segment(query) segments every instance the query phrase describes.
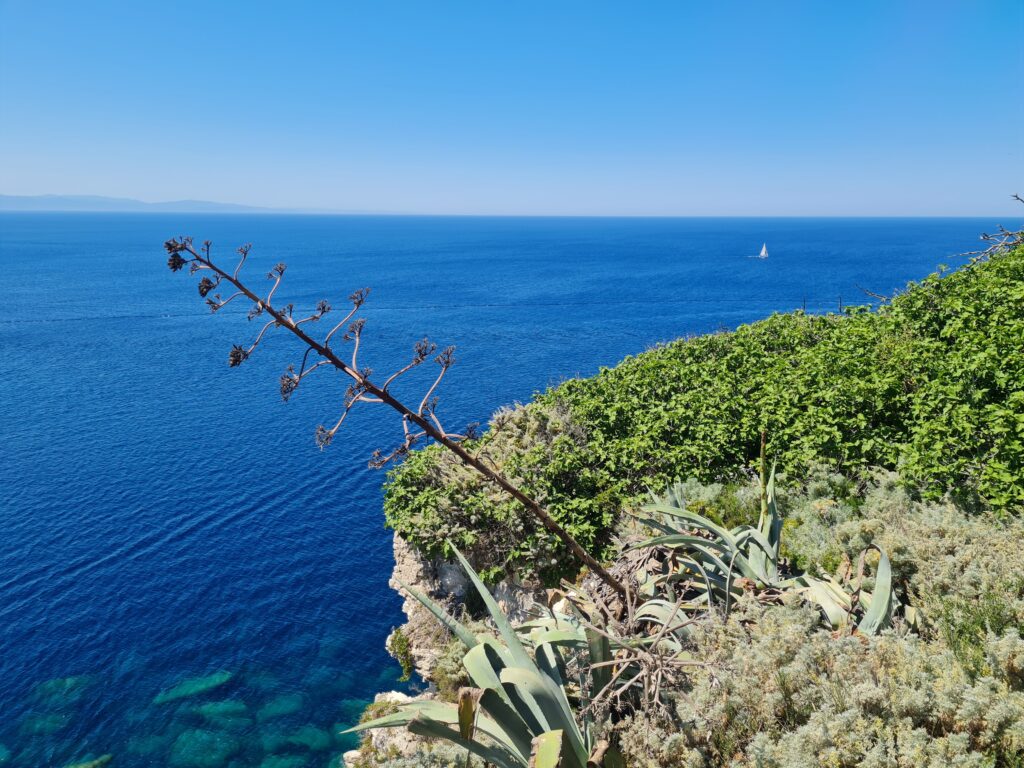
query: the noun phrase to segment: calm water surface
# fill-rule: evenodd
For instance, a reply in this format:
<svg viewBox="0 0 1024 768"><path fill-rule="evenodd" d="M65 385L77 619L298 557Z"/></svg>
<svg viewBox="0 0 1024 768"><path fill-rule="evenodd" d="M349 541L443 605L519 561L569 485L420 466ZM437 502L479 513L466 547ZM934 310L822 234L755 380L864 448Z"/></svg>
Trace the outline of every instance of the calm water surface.
<svg viewBox="0 0 1024 768"><path fill-rule="evenodd" d="M439 412L452 426L485 419L493 410L571 376L586 375L664 340L738 325L778 310L826 311L901 287L971 247L994 220L560 219L174 215L0 214L0 261L5 287L0 336L4 381L0 422L0 765L61 766L112 752L115 766L326 766L353 743L333 735L354 720L375 692L395 686L398 669L383 650L385 634L402 620L399 600L388 588L392 540L382 524L381 474L365 468L371 450L393 446L401 429L396 419L369 406L353 414L333 446L321 453L312 442L315 425L337 419L344 386L333 374L306 383L287 405L277 396L277 379L297 350L286 336L273 337L239 370L226 366L228 349L252 336L242 308L207 314L188 275L168 273L162 241L182 232L213 241L223 261L243 242L254 242L249 273L256 284L277 260L290 265L280 297L305 308L325 296L338 306L355 287L372 286L364 361L381 372L397 365L424 334L459 347ZM154 699L180 683L197 678L198 693ZM751 259L767 241L770 259Z"/></svg>

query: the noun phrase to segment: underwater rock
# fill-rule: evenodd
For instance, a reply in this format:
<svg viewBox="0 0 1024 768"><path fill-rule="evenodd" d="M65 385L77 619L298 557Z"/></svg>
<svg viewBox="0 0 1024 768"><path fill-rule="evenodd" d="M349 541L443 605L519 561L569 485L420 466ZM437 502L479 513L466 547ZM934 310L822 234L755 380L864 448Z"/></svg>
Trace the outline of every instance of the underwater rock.
<svg viewBox="0 0 1024 768"><path fill-rule="evenodd" d="M294 745L304 747L312 751L321 751L329 749L332 745L332 736L324 730L311 725L307 725L300 728L289 737L288 742Z"/></svg>
<svg viewBox="0 0 1024 768"><path fill-rule="evenodd" d="M244 678L245 684L258 690L272 692L280 689L281 683L278 677L269 671L262 670L247 673Z"/></svg>
<svg viewBox="0 0 1024 768"><path fill-rule="evenodd" d="M26 716L22 723L20 730L22 734L27 736L42 735L50 735L69 725L70 718L66 714L54 712L46 713L32 713Z"/></svg>
<svg viewBox="0 0 1024 768"><path fill-rule="evenodd" d="M233 676L231 672L220 671L204 677L187 679L167 690L161 692L153 700L153 704L160 704L205 693L228 682Z"/></svg>
<svg viewBox="0 0 1024 768"><path fill-rule="evenodd" d="M63 706L72 705L80 700L94 680L91 676L82 675L51 679L38 684L33 691L34 699L46 705L47 709L59 709Z"/></svg>
<svg viewBox="0 0 1024 768"><path fill-rule="evenodd" d="M203 704L195 707L193 711L215 726L226 730L240 730L252 726L252 720L248 715L248 706L241 700L224 700Z"/></svg>
<svg viewBox="0 0 1024 768"><path fill-rule="evenodd" d="M113 758L113 754L105 754L98 758L83 762L79 762L66 766L66 768L100 768L110 763Z"/></svg>
<svg viewBox="0 0 1024 768"><path fill-rule="evenodd" d="M259 768L305 768L308 764L307 756L291 755L267 755L260 764Z"/></svg>
<svg viewBox="0 0 1024 768"><path fill-rule="evenodd" d="M352 686L352 680L339 668L327 665L319 665L310 669L302 679L302 687L310 692L314 696L320 695L329 697L349 691Z"/></svg>
<svg viewBox="0 0 1024 768"><path fill-rule="evenodd" d="M125 751L132 755L143 756L152 755L163 751L169 747L172 740L172 738L166 735L147 735L145 736L137 736L129 739L125 746Z"/></svg>
<svg viewBox="0 0 1024 768"><path fill-rule="evenodd" d="M257 711L256 715L256 719L261 722L271 719L292 714L301 710L304 706L305 702L302 694L296 693L291 693L278 696L271 700Z"/></svg>
<svg viewBox="0 0 1024 768"><path fill-rule="evenodd" d="M189 729L179 735L171 749L169 765L178 768L221 768L240 748L240 742L229 734L202 729Z"/></svg>
<svg viewBox="0 0 1024 768"><path fill-rule="evenodd" d="M261 729L259 737L262 748L264 752L269 753L277 752L289 746L289 740L287 735L282 731L270 729Z"/></svg>
<svg viewBox="0 0 1024 768"><path fill-rule="evenodd" d="M194 708L194 711L205 717L214 718L230 718L246 716L248 713L248 708L244 701L238 700L222 700L199 705Z"/></svg>

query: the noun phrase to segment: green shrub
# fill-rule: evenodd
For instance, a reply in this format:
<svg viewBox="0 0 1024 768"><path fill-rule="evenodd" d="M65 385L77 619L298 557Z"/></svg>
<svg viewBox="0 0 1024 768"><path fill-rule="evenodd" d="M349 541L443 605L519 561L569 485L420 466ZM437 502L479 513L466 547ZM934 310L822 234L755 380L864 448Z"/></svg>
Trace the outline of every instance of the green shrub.
<svg viewBox="0 0 1024 768"><path fill-rule="evenodd" d="M451 545L468 554L484 581L494 582L511 570L541 574L549 581L575 573L575 564L562 556L561 542L547 531L535 527L518 504L447 452L433 446L415 453L390 474L384 506L387 522L393 529L426 554L452 556ZM484 436L467 447L490 458L505 475L543 504L585 548L600 555L610 552L608 533L618 511L618 499L607 498L596 478L590 483L580 459L585 455L585 437L562 406L547 403L498 411Z"/></svg>
<svg viewBox="0 0 1024 768"><path fill-rule="evenodd" d="M412 674L415 669L415 662L413 657L409 639L405 634L400 626L393 630L388 642L388 649L393 656L399 663L402 670L402 674L398 679L399 682L406 682L410 680Z"/></svg>
<svg viewBox="0 0 1024 768"><path fill-rule="evenodd" d="M704 482L736 479L757 459L761 429L769 433L769 451L793 479L803 479L821 462L853 478L872 465L900 471L902 481L932 500L951 492L965 502L982 502L1003 514L1024 512L1024 247L949 274L929 276L877 311L850 311L844 315L779 314L730 332L682 340L627 359L591 378L572 380L538 396L531 405L503 412L482 443L497 465L546 506L554 517L586 546L599 554L608 552L609 533L619 510L634 503L645 491L691 475ZM389 526L429 553L443 552L446 537L474 555L473 561L495 579L503 570L536 570L550 582L569 568L559 543L523 520L517 508L434 448L417 452L390 475L384 508Z"/></svg>

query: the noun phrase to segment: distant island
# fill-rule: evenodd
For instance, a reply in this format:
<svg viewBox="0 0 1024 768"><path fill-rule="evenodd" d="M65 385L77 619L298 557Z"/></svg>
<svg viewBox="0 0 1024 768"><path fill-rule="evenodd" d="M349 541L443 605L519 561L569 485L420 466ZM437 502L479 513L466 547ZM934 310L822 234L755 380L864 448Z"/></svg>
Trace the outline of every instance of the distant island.
<svg viewBox="0 0 1024 768"><path fill-rule="evenodd" d="M51 194L31 196L5 195L0 193L0 211L13 212L101 212L180 213L221 213L284 214L369 213L364 212L317 209L294 209L262 207L197 200L186 200L155 202L147 202L135 199L87 195L59 195Z"/></svg>

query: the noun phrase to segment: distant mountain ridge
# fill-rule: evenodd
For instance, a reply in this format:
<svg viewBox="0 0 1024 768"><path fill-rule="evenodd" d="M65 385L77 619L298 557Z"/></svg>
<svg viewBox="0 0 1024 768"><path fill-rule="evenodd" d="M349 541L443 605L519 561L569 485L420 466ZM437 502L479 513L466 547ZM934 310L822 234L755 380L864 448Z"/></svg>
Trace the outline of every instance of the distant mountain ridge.
<svg viewBox="0 0 1024 768"><path fill-rule="evenodd" d="M38 212L115 212L220 213L341 213L337 211L271 208L196 200L186 200L159 202L147 202L135 199L85 195L55 195L21 196L0 194L0 211Z"/></svg>

